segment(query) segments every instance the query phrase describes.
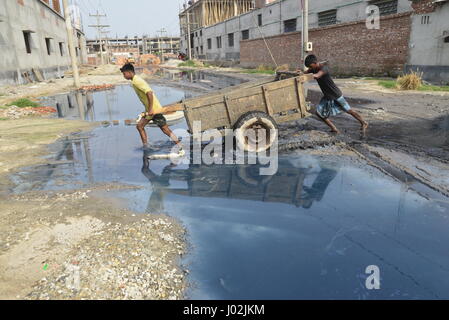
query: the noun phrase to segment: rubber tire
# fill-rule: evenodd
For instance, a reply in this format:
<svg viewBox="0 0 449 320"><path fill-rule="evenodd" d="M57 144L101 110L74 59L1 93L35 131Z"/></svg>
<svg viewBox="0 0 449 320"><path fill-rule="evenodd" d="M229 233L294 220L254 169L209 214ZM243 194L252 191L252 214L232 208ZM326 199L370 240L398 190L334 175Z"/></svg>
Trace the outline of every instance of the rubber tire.
<svg viewBox="0 0 449 320"><path fill-rule="evenodd" d="M264 112L258 111L251 111L242 115L233 126L235 133L236 143L244 150L248 152L262 152L268 150L276 140L276 136L270 134L270 140L264 148L259 146L255 147L247 143L244 138L244 131L249 128L255 123L259 123L267 130L279 130L276 121L270 116Z"/></svg>

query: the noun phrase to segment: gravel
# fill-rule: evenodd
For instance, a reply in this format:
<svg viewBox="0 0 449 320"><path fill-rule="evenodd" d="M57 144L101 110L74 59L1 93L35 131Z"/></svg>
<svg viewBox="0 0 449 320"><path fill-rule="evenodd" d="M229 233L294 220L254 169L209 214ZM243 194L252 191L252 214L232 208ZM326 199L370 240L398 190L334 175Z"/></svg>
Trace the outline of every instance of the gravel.
<svg viewBox="0 0 449 320"><path fill-rule="evenodd" d="M182 299L185 288L185 278L186 270L180 270L177 266L177 260L184 252L184 231L168 217L162 216L146 216L140 220L129 224L117 223L109 223L101 230L91 237L74 247L64 265L58 266L51 266L55 271L50 275L39 280L25 299L110 299L115 300L130 299L134 300L145 299L165 299L169 300Z"/></svg>

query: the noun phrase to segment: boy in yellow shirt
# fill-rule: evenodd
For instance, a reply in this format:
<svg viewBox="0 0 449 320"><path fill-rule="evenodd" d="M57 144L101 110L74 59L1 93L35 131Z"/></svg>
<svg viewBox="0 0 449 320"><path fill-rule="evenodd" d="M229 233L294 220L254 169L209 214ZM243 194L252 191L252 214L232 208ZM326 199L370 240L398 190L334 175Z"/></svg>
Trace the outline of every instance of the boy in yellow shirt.
<svg viewBox="0 0 449 320"><path fill-rule="evenodd" d="M141 137L144 149L149 149L147 134L146 135L145 127L151 120L168 136L180 147L180 153L182 150L182 146L179 140L166 123L166 119L162 113L163 109L156 95L154 95L152 90L145 80L135 74L135 70L133 64L127 63L120 69L126 79L132 81L132 85L136 93L147 111L141 114L142 118L137 124L137 129Z"/></svg>

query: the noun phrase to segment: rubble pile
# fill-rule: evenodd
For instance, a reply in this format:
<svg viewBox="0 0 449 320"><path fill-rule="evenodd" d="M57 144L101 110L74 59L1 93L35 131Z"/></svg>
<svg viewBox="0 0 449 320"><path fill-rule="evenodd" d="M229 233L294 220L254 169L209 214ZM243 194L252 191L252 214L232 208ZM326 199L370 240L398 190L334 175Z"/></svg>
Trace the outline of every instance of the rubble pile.
<svg viewBox="0 0 449 320"><path fill-rule="evenodd" d="M37 115L39 116L46 115L57 112L57 110L51 107L44 107L46 106L38 107L18 107L13 105L5 109L0 109L0 118L13 119L18 119L24 117L30 116Z"/></svg>
<svg viewBox="0 0 449 320"><path fill-rule="evenodd" d="M115 85L109 84L103 84L101 85L97 85L83 86L79 89L82 91L94 91L105 90L112 89L116 86Z"/></svg>

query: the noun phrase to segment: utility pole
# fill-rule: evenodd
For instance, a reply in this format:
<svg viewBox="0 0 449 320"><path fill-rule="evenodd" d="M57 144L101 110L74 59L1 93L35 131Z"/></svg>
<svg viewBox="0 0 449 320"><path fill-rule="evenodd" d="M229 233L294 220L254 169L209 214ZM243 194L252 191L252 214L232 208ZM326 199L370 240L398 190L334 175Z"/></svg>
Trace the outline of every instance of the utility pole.
<svg viewBox="0 0 449 320"><path fill-rule="evenodd" d="M101 34L106 36L106 37L102 39L104 39L106 54L107 59L106 61L108 65L110 63L111 55L110 49L109 46L109 37L107 35L111 32L109 31L101 31Z"/></svg>
<svg viewBox="0 0 449 320"><path fill-rule="evenodd" d="M79 76L78 62L77 60L75 48L73 30L70 11L67 0L63 0L64 14L66 25L68 39L68 43L69 51L71 59L72 69L74 81L74 84L77 89L81 87Z"/></svg>
<svg viewBox="0 0 449 320"><path fill-rule="evenodd" d="M167 32L165 29L166 28L162 28L162 29L156 31L158 34L158 45L161 55L161 60L163 63L163 48L161 48L161 38L163 38L163 34ZM159 38L159 34L160 32L160 36Z"/></svg>
<svg viewBox="0 0 449 320"><path fill-rule="evenodd" d="M94 14L89 14L90 17L96 17L97 21L97 24L95 25L89 25L89 27L97 28L98 36L99 36L100 48L100 53L101 63L103 66L104 62L103 52L102 41L102 36L101 34L102 28L110 27L110 25L101 25L100 23L100 19L107 16L106 14L102 15L100 15L98 11L97 9L97 14L93 15Z"/></svg>
<svg viewBox="0 0 449 320"><path fill-rule="evenodd" d="M301 0L302 8L302 23L303 21L301 34L302 36L302 46L301 55L302 67L305 68L304 61L305 63L305 58L309 52L308 47L309 38L308 35L308 11L309 13L308 6L308 0Z"/></svg>
<svg viewBox="0 0 449 320"><path fill-rule="evenodd" d="M190 13L188 12L186 12L187 18L187 30L188 36L187 34L188 51L188 59L190 60L192 59L191 50L191 46L190 29L190 17L189 19Z"/></svg>

